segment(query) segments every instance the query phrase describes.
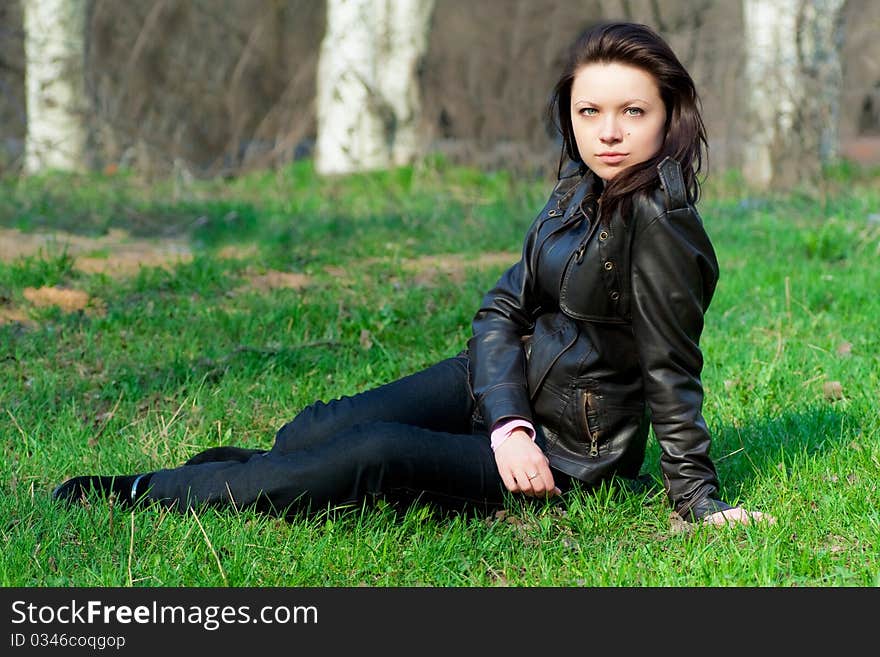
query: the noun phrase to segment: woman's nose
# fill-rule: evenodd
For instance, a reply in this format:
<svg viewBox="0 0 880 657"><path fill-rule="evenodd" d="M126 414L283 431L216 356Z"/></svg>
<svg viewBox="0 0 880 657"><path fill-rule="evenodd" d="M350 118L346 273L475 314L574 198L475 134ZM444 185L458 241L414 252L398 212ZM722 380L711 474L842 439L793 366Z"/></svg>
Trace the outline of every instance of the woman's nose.
<svg viewBox="0 0 880 657"><path fill-rule="evenodd" d="M604 143L615 143L620 141L622 137L620 128L615 119L609 116L603 122L600 128L599 139Z"/></svg>

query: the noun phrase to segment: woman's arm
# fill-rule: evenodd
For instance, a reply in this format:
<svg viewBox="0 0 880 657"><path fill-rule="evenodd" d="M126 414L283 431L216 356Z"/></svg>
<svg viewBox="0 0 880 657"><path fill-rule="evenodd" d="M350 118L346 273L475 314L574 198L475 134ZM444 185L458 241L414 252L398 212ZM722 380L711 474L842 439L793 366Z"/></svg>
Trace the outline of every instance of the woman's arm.
<svg viewBox="0 0 880 657"><path fill-rule="evenodd" d="M706 515L724 508L716 508L719 485L715 469L709 455L711 438L702 414L703 392L701 377L703 358L699 345L705 312L712 298L718 277L718 266L713 247L695 210L691 207L669 210L660 202L659 194L637 205L632 260L632 314L633 330L643 374L646 398L650 408L654 430L661 448L661 468L668 495L676 511L683 517Z"/></svg>
<svg viewBox="0 0 880 657"><path fill-rule="evenodd" d="M473 320L473 334L468 344L474 395L486 425L493 431L493 448L499 473L507 490L533 496L553 495L558 493L546 456L534 442L534 433L531 429L532 414L526 378L526 359L522 338L533 330L535 305L531 270L532 250L538 225L536 221L526 238L521 259L505 273L487 294ZM498 435L499 430L513 420L520 420L525 426L511 425L512 430L503 437Z"/></svg>
<svg viewBox="0 0 880 657"><path fill-rule="evenodd" d="M523 337L532 331L534 326L533 310L534 306L532 288L533 282L530 269L531 251L535 237L535 225L526 237L521 259L504 273L492 289L485 295L472 323L472 336L468 343L473 391L478 405L487 427L493 428L501 421L514 418L519 418L531 421L532 417L526 379L526 359L523 347Z"/></svg>
<svg viewBox="0 0 880 657"><path fill-rule="evenodd" d="M661 448L661 468L667 493L677 513L686 520L700 520L713 524L759 520L776 521L771 516L730 506L719 499L719 484L713 462L709 456L711 437L702 414L703 392L701 377L703 358L699 345L706 311L712 298L718 278L718 266L714 250L697 213L691 206L670 210L655 202L641 205L649 214L638 217L632 255L633 329L642 369L646 396L651 412L654 431Z"/></svg>
<svg viewBox="0 0 880 657"><path fill-rule="evenodd" d="M549 461L534 441L531 406L526 376L526 357L522 339L533 331L538 305L534 289L534 262L537 234L547 214L543 211L531 226L524 241L521 259L503 274L494 287L485 295L472 323L473 334L468 343L471 381L476 402L487 427L494 433L492 443L499 472L508 490L535 496L558 494L549 466ZM558 183L546 205L556 204L577 181L572 175ZM522 420L520 427L515 425L501 437L496 431L512 420Z"/></svg>

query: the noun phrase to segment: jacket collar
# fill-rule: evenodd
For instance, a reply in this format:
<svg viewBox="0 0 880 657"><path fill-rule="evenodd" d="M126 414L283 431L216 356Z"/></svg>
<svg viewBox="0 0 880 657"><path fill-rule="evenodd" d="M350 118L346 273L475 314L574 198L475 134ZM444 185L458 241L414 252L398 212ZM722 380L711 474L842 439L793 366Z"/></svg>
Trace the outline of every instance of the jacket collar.
<svg viewBox="0 0 880 657"><path fill-rule="evenodd" d="M582 207L583 201L588 195L598 197L603 188L602 181L591 171L588 168L577 184L575 189L567 205L562 221L565 223L575 218L576 214Z"/></svg>

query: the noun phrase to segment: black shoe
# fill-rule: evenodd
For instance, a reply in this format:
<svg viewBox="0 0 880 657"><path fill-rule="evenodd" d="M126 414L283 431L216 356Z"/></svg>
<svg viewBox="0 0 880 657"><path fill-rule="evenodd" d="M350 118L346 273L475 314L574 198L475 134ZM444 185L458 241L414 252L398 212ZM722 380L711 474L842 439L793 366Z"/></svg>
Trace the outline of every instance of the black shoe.
<svg viewBox="0 0 880 657"><path fill-rule="evenodd" d="M71 478L54 489L52 493L52 500L69 504L82 502L94 493L107 499L112 495L119 504L125 505L132 504L132 486L139 475L128 475L124 476L82 476ZM139 498L144 489L139 483Z"/></svg>
<svg viewBox="0 0 880 657"><path fill-rule="evenodd" d="M250 449L228 446L218 446L203 451L195 455L185 462L186 465L192 465L201 463L230 461L239 462L246 462L253 456L257 454L263 454L267 450L254 449Z"/></svg>

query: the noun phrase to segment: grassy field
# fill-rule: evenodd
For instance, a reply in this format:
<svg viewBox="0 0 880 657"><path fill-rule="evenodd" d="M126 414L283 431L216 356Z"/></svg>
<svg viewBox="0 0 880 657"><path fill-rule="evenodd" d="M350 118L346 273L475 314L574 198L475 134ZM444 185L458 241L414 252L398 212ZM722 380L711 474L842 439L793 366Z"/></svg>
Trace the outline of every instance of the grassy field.
<svg viewBox="0 0 880 657"><path fill-rule="evenodd" d="M22 243L40 232L67 231L30 252L10 253L0 265L0 530L0 586L878 586L880 580L880 339L876 326L880 313L880 174L841 167L818 188L784 196L751 196L733 175L707 186L700 208L718 253L723 274L703 338L707 416L725 499L775 514L777 525L675 531L662 490L635 493L612 484L591 495L578 492L550 505L527 506L512 498L506 515L444 518L428 507L412 507L401 516L386 506L335 510L289 522L248 512L214 511L182 516L153 509L130 512L106 504L68 509L52 505L48 494L57 483L74 474L139 472L180 463L198 449L219 444L269 447L276 429L303 406L387 381L459 352L468 337L471 317L484 291L518 255L522 236L549 190L548 181L520 180L503 173L480 173L434 161L417 167L332 181L316 178L308 162L235 180L139 182L130 176L50 176L0 182L0 229ZM100 241L106 235L180 255L139 268L113 269L117 248ZM656 477L659 449L652 438L644 471Z"/></svg>

